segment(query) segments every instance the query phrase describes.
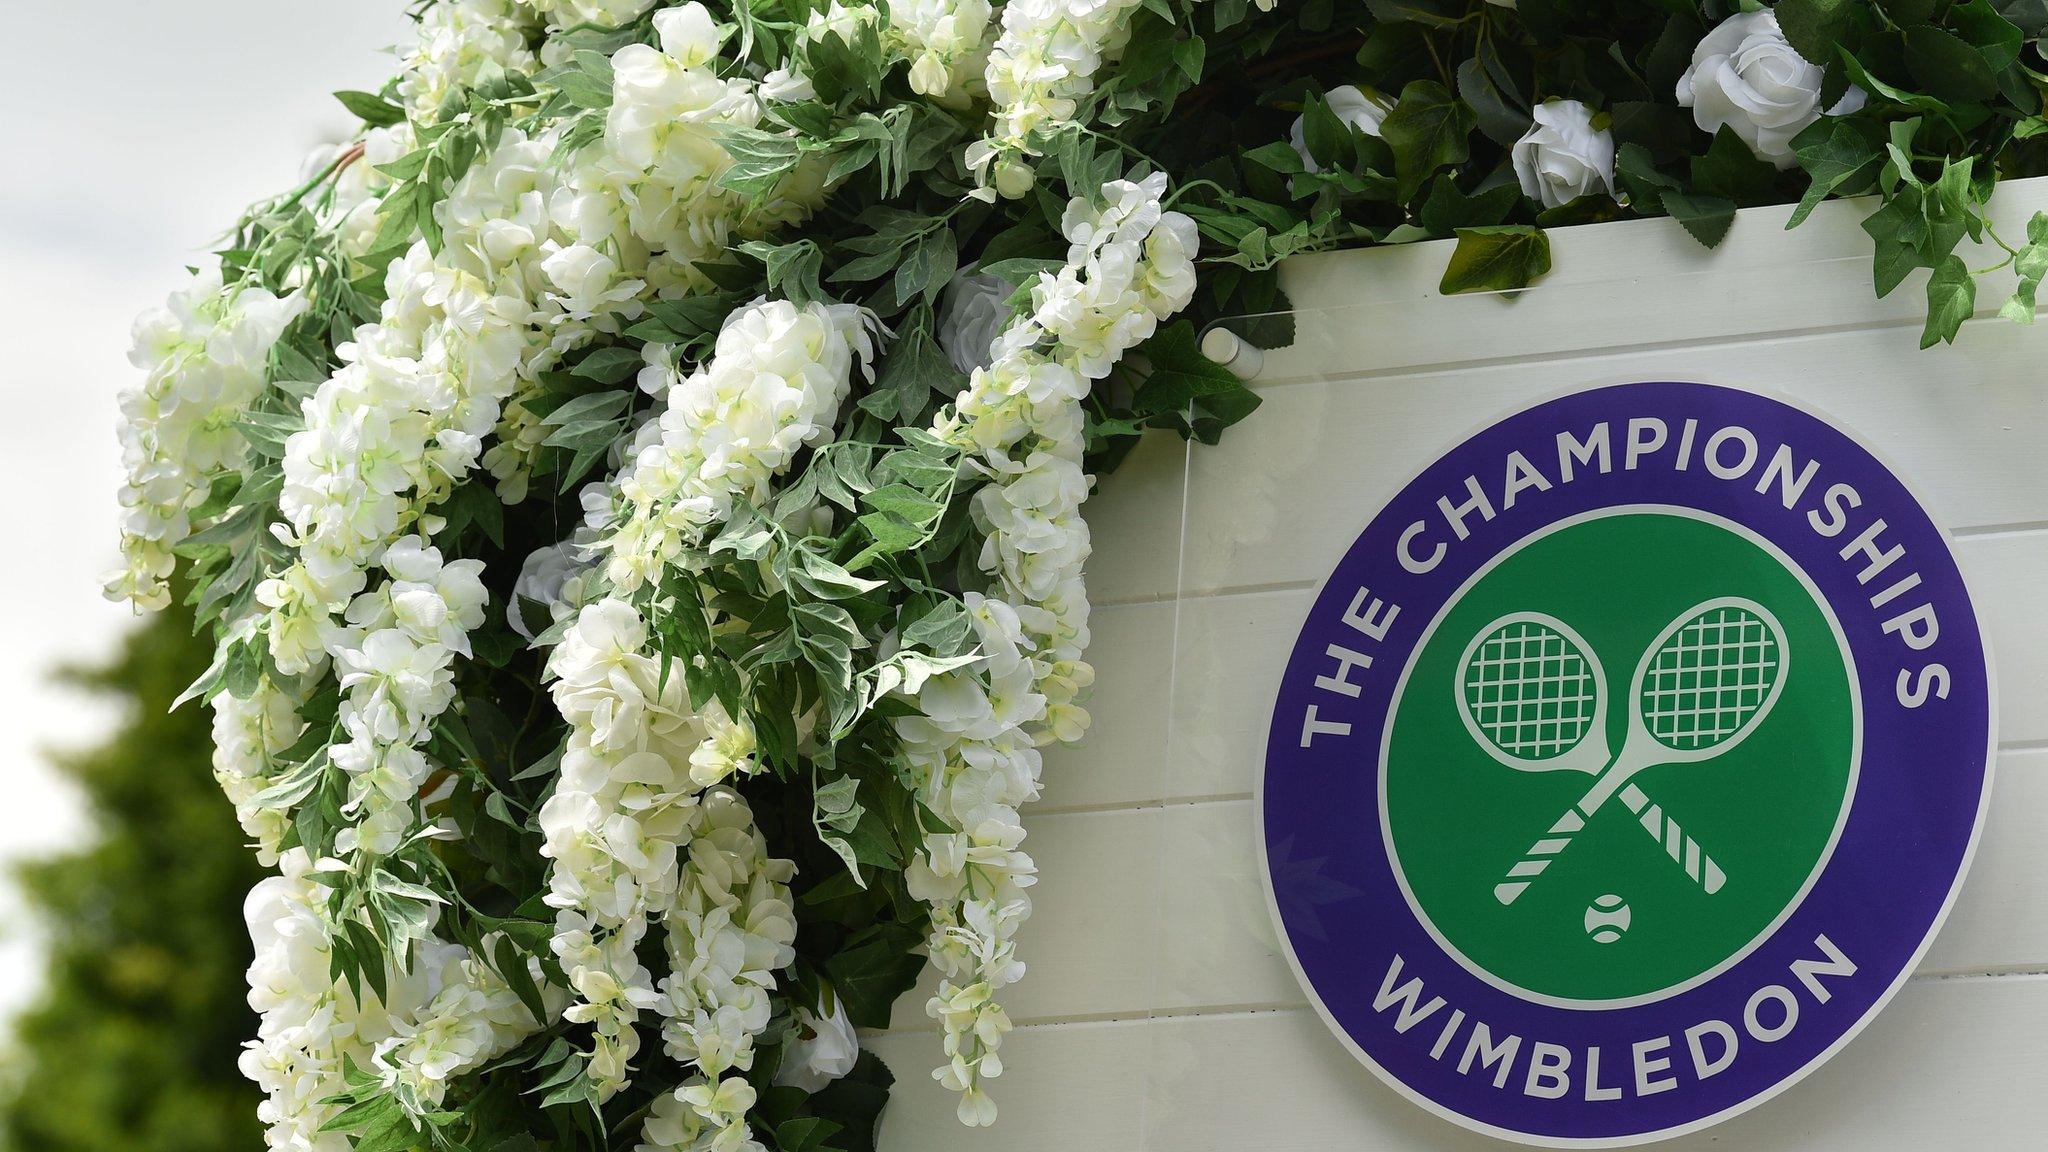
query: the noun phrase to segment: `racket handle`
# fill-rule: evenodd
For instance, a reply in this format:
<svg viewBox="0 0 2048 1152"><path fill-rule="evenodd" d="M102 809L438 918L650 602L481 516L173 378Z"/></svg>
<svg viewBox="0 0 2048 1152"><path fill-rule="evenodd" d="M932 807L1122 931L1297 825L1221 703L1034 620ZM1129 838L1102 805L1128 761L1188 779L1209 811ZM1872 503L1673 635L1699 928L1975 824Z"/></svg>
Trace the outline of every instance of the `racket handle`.
<svg viewBox="0 0 2048 1152"><path fill-rule="evenodd" d="M1566 811L1523 855L1509 870L1505 879L1495 887L1494 894L1500 905L1511 905L1569 844L1574 836L1584 827L1586 818L1578 806Z"/></svg>
<svg viewBox="0 0 2048 1152"><path fill-rule="evenodd" d="M1725 883L1725 873L1709 854L1668 815L1634 784L1629 784L1619 793L1623 804L1638 816L1638 823L1651 838L1659 843L1671 860L1678 864L1703 891L1710 895L1719 891Z"/></svg>

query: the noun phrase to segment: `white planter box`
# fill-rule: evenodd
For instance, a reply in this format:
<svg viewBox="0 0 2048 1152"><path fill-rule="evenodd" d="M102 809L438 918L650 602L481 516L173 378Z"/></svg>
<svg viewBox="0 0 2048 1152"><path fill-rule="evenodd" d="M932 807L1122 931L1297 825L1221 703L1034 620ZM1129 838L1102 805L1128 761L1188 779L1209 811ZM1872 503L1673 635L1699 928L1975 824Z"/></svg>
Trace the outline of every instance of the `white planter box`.
<svg viewBox="0 0 2048 1152"><path fill-rule="evenodd" d="M893 1030L868 1039L900 1077L882 1136L889 1150L1315 1150L1500 1148L1406 1103L1354 1061L1311 1010L1279 950L1264 902L1253 799L1274 690L1315 586L1391 492L1450 443L1502 413L1563 390L1634 380L1698 380L1771 389L1826 413L1889 458L1950 530L1996 650L2001 747L1988 824L1961 899L1916 976L1869 1028L1823 1069L1747 1115L1662 1147L1884 1150L2036 1148L2048 1126L2048 917L2042 879L2048 847L2048 630L2040 589L2048 573L2048 336L1995 319L2005 281L1988 276L1957 346L1916 350L1925 303L1919 275L1882 302L1872 297L1863 203L1828 203L1797 231L1782 231L1789 207L1743 211L1723 248L1706 253L1667 219L1609 224L1554 232L1555 272L1517 300L1436 295L1448 243L1298 259L1284 270L1299 326L1295 345L1263 355L1261 409L1210 449L1159 436L1143 444L1092 505L1097 727L1084 747L1050 754L1043 800L1026 818L1042 877L1020 951L1031 971L1006 1001L1018 1028L1002 1048L1007 1072L991 1086L1002 1116L991 1131L961 1130L952 1097L926 1076L941 1054L921 993L904 998ZM2048 179L2006 185L1994 205L2004 235L2023 235L2026 216L2048 205Z"/></svg>

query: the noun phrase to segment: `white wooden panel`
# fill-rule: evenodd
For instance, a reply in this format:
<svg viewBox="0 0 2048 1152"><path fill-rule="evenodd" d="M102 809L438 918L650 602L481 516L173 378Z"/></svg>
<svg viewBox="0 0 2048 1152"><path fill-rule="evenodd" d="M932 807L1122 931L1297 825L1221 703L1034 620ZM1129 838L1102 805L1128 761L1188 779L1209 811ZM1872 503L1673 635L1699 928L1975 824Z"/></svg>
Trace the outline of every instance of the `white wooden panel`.
<svg viewBox="0 0 2048 1152"><path fill-rule="evenodd" d="M1395 1095L1348 1055L1309 1009L1020 1028L1004 1042L1006 1073L992 1085L1002 1114L993 1128L963 1132L953 1117L955 1098L928 1079L938 1040L933 1034L894 1033L867 1040L900 1076L883 1121L883 1148L985 1152L1479 1152L1510 1147L1445 1124ZM1744 1116L1699 1134L1656 1146L1672 1152L1798 1150L1802 1152L2018 1152L2040 1148L2048 1124L2048 1095L2038 1088L2048 1076L2048 976L1913 980L1861 1036L1804 1082Z"/></svg>
<svg viewBox="0 0 2048 1152"><path fill-rule="evenodd" d="M2002 754L1987 827L1969 883L1917 976L1867 1033L1808 1082L1746 1117L1668 1147L1766 1149L2038 1148L2047 1129L2048 975L2042 876L2048 864L2048 708L2048 614L2037 602L2048 564L2048 392L2041 334L1997 321L1973 321L1956 349L1915 350L1924 300L1915 280L1884 301L1871 299L1864 204L1830 204L1801 230L1780 232L1786 209L1745 210L1724 247L1706 254L1666 220L1555 231L1556 272L1519 298L1438 298L1433 290L1448 244L1297 259L1282 270L1298 314L1295 346L1266 353L1261 409L1216 446L1188 449L1168 434L1147 437L1091 505L1096 728L1083 748L1048 751L1043 802L1026 818L1041 871L1035 913L1019 944L1030 973L1005 999L1020 1028L1006 1044L997 1128L966 1133L952 1120L953 1098L926 1078L939 1053L920 991L900 1003L894 1031L868 1038L900 1074L884 1137L892 1149L1450 1150L1504 1147L1437 1121L1381 1086L1327 1034L1281 960L1264 902L1251 801L1273 691L1315 585L1389 493L1446 446L1495 415L1560 391L1632 379L1690 379L1765 387L1815 406L1859 434L1902 471L1959 539L1958 552L1984 614L2000 670ZM2005 186L1996 212L2014 225L2048 202L2048 178ZM1989 313L2003 294L1988 283L1978 299Z"/></svg>
<svg viewBox="0 0 2048 1152"><path fill-rule="evenodd" d="M1326 253L1299 258L1284 265L1288 295L1298 308L1340 308L1325 323L1306 317L1295 346L1269 359L1263 379L1281 381L1328 373L1333 365L1348 374L1511 357L1519 361L1651 341L1694 344L1840 326L1906 323L1918 330L1924 311L1924 276L1909 280L1883 301L1872 298L1870 243L1859 222L1878 206L1873 198L1824 204L1800 229L1785 231L1790 205L1744 210L1721 247L1703 250L1669 220L1642 220L1552 231L1555 269L1533 288L1508 297L1494 293L1441 297L1435 290L1454 243L1443 241L1358 253ZM1991 208L1998 227L2022 230L2029 214L2048 205L2048 179L2002 184ZM2009 281L1987 278L1977 297L1980 316L1997 312ZM1971 266L1992 265L2002 253L1978 251Z"/></svg>

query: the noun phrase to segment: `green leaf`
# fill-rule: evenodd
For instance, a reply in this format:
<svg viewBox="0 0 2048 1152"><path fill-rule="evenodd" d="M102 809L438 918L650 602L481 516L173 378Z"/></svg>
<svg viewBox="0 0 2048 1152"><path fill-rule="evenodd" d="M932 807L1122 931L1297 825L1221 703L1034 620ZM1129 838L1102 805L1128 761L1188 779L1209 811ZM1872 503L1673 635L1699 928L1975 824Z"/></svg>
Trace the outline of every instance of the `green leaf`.
<svg viewBox="0 0 2048 1152"><path fill-rule="evenodd" d="M1412 22L1434 27L1457 27L1466 18L1466 5L1458 0L1367 0L1367 7L1375 18L1386 23Z"/></svg>
<svg viewBox="0 0 2048 1152"><path fill-rule="evenodd" d="M1474 113L1440 84L1432 81L1413 81L1404 88L1399 101L1381 126L1381 135L1394 154L1400 199L1407 202L1438 169L1461 163L1468 157L1468 139L1475 121Z"/></svg>
<svg viewBox="0 0 2048 1152"><path fill-rule="evenodd" d="M1443 295L1479 291L1510 291L1526 287L1551 269L1551 258L1548 237L1541 229L1526 224L1458 229L1458 242L1438 288Z"/></svg>
<svg viewBox="0 0 2048 1152"><path fill-rule="evenodd" d="M1788 230L1801 224L1821 201L1861 174L1873 173L1885 157L1884 144L1879 128L1867 122L1842 118L1824 118L1800 133L1793 141L1794 151L1800 165L1812 181L1786 225Z"/></svg>
<svg viewBox="0 0 2048 1152"><path fill-rule="evenodd" d="M1952 103L1971 103L1988 99L1996 94L1997 86L1993 69L1983 53L1957 36L1943 29L1923 24L1906 29L1905 61L1908 71L1930 96Z"/></svg>
<svg viewBox="0 0 2048 1152"><path fill-rule="evenodd" d="M1459 65L1456 74L1457 93L1474 112L1480 131L1502 147L1510 147L1530 128L1531 120L1529 113L1513 105L1499 89L1479 58L1475 55Z"/></svg>
<svg viewBox="0 0 2048 1152"><path fill-rule="evenodd" d="M1690 235L1704 247L1711 249L1718 245L1730 229L1737 207L1731 200L1708 196L1698 196L1675 190L1667 190L1662 194L1661 201L1666 212L1683 226Z"/></svg>
<svg viewBox="0 0 2048 1152"><path fill-rule="evenodd" d="M1963 323L1974 313L1975 283L1962 257L1951 254L1936 265L1927 285L1928 312L1920 343L1922 350L1939 342L1953 343Z"/></svg>
<svg viewBox="0 0 2048 1152"><path fill-rule="evenodd" d="M404 109L375 94L352 90L335 91L334 96L347 110L372 127L385 127L401 123L406 119Z"/></svg>
<svg viewBox="0 0 2048 1152"><path fill-rule="evenodd" d="M1837 60L1836 49L1852 23L1857 6L1849 0L1781 0L1773 10L1783 34L1796 52L1810 62L1825 64Z"/></svg>
<svg viewBox="0 0 2048 1152"><path fill-rule="evenodd" d="M1779 173L1773 165L1759 159L1730 127L1722 125L1705 155L1693 157L1690 168L1692 189L1696 194L1733 200L1739 203L1751 203L1773 199Z"/></svg>
<svg viewBox="0 0 2048 1152"><path fill-rule="evenodd" d="M2027 37L2026 33L1988 0L1972 0L1968 3L1952 5L1944 20L1961 38L1980 53L1991 70L1995 72L2005 69L2018 59Z"/></svg>
<svg viewBox="0 0 2048 1152"><path fill-rule="evenodd" d="M926 962L912 950L922 941L920 934L901 924L883 923L855 938L856 944L828 959L822 967L856 1027L886 1028L895 999L914 985Z"/></svg>
<svg viewBox="0 0 2048 1152"><path fill-rule="evenodd" d="M1242 390L1246 387L1232 372L1202 355L1193 324L1184 318L1161 329L1134 351L1152 366L1150 373L1138 387L1134 399L1134 408L1143 415L1177 412L1199 397Z"/></svg>
<svg viewBox="0 0 2048 1152"><path fill-rule="evenodd" d="M554 89L576 107L593 111L607 110L613 102L614 77L609 58L602 53L589 50L577 51L570 59L540 73L533 79L537 87Z"/></svg>

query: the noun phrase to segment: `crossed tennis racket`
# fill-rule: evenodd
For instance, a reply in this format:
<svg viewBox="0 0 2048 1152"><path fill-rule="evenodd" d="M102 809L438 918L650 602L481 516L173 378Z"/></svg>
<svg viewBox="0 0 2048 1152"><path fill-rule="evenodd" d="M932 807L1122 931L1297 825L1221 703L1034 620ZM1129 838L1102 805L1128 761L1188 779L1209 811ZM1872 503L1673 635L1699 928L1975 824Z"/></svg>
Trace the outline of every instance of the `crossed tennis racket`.
<svg viewBox="0 0 2048 1152"><path fill-rule="evenodd" d="M1707 852L1632 780L1651 766L1704 763L1726 753L1746 739L1769 713L1780 693L1789 657L1781 624L1766 608L1746 598L1722 597L1696 604L1666 626L1642 655L1631 683L1629 724L1619 752L1612 751L1607 733L1607 681L1597 654L1571 627L1551 616L1530 611L1507 614L1481 629L1460 658L1457 693L1461 716L1474 739L1499 763L1521 772L1577 771L1596 778L1589 790L1528 849L1493 890L1501 905L1512 904L1570 843L1591 817L1616 796L1672 860L1709 895L1724 886L1726 874Z"/></svg>

